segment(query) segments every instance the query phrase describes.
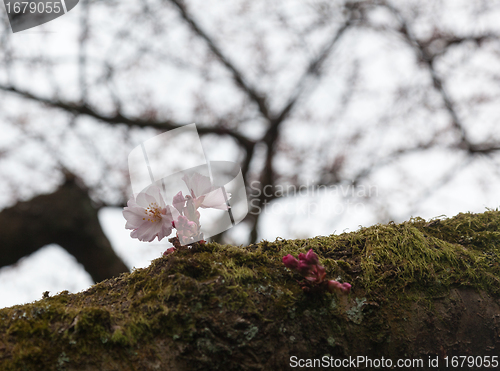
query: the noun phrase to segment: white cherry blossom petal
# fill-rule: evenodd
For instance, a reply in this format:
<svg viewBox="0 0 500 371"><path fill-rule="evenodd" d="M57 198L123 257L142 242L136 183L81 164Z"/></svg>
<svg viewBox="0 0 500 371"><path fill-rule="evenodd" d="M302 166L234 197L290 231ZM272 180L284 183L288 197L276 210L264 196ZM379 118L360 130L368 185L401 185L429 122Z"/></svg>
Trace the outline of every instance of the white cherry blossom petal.
<svg viewBox="0 0 500 371"><path fill-rule="evenodd" d="M159 188L155 186L151 186L145 192L141 192L135 199L133 197L128 201L127 206L122 213L127 221L126 225L126 229L132 229L131 237L137 238L141 241L151 242L157 237L159 241L171 234L172 230L172 221L174 220L172 214L172 208L166 206Z"/></svg>
<svg viewBox="0 0 500 371"><path fill-rule="evenodd" d="M205 195L203 201L200 206L200 207L205 208L211 208L223 210L228 210L228 207L223 192L221 188L219 188ZM226 194L229 200L230 195L231 194Z"/></svg>

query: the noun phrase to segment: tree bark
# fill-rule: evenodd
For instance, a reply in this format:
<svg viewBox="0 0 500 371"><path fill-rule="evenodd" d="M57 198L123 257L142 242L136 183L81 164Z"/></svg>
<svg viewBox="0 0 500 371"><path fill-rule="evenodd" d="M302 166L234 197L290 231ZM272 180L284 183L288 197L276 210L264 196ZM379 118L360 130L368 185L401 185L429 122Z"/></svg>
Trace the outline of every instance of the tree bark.
<svg viewBox="0 0 500 371"><path fill-rule="evenodd" d="M468 364L497 364L500 344L500 254L500 211L490 211L483 214L461 214L451 219L428 222L418 218L400 224L378 225L355 232L303 240L278 240L245 247L224 246L212 243L180 251L153 261L150 266L97 284L85 292L74 294L63 293L33 303L0 310L0 370L287 370L314 366L318 369L373 369L377 367L416 370L475 369ZM349 296L324 292L307 293L300 288L303 277L285 268L281 258L288 254L296 255L312 248L326 269L327 278L352 283L352 290ZM454 367L452 362L463 362L462 356L468 357L465 365Z"/></svg>
<svg viewBox="0 0 500 371"><path fill-rule="evenodd" d="M45 245L56 243L65 249L81 263L94 281L98 282L129 271L121 259L117 256L99 224L97 210L93 205L86 189L79 185L76 178L68 175L66 182L55 192L51 194L38 196L29 201L20 202L13 206L0 212L0 245L1 249L0 260L0 267L13 264L23 257L29 255Z"/></svg>

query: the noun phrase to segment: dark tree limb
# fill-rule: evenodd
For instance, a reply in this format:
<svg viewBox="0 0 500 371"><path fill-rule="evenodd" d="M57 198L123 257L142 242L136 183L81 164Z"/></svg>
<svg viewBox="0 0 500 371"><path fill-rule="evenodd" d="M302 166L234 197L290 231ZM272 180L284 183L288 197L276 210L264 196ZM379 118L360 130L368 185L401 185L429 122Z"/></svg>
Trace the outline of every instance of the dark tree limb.
<svg viewBox="0 0 500 371"><path fill-rule="evenodd" d="M278 140L281 126L297 103L307 90L308 94L312 92L312 85L307 88L310 79L318 79L321 74L321 70L323 65L330 55L334 48L351 24L351 20L349 18L337 31L319 54L311 60L307 69L303 74L284 108L275 117L269 118L270 123L269 127L262 140L266 145L267 151L264 168L262 172L260 180L261 184L261 189L269 185L274 186L276 181L276 172L273 166L273 162L277 148L276 144ZM251 215L250 219L252 224L250 238L251 243L257 242L257 233L259 214ZM261 208L275 197L267 197L262 193L257 206Z"/></svg>
<svg viewBox="0 0 500 371"><path fill-rule="evenodd" d="M0 267L13 264L23 257L29 255L45 245L56 243L65 249L81 263L94 281L98 282L129 271L127 267L114 251L109 241L101 228L98 218L97 211L93 205L87 191L78 185L78 181L73 177L68 177L65 183L55 192L51 194L37 196L30 201L20 202L13 206L0 212L0 246L1 250L0 259Z"/></svg>
<svg viewBox="0 0 500 371"><path fill-rule="evenodd" d="M180 123L170 120L159 121L150 119L145 119L125 116L119 111L112 116L100 113L85 103L68 102L56 99L52 99L36 95L27 91L22 90L12 86L0 85L0 90L13 93L23 98L46 105L50 107L57 108L75 115L85 115L91 117L108 124L122 124L132 127L139 127L143 128L148 127L163 130L170 130L179 128L190 123ZM248 139L244 136L233 130L229 130L218 125L210 127L203 125L197 128L200 135L209 134L213 134L221 136L229 136L237 141L239 145L246 149L253 146L254 142Z"/></svg>
<svg viewBox="0 0 500 371"><path fill-rule="evenodd" d="M244 76L216 44L212 37L209 36L208 33L203 30L187 11L183 1L181 0L170 0L179 10L182 17L188 24L195 34L196 34L204 40L209 48L220 61L229 71L232 75L235 82L252 101L256 103L260 111L265 118L269 117L269 113L265 97L259 93L246 82Z"/></svg>
<svg viewBox="0 0 500 371"><path fill-rule="evenodd" d="M408 22L397 8L388 3L383 4L393 13L400 23L400 27L399 31L409 45L413 47L419 58L427 67L429 73L434 87L441 96L445 107L452 119L452 125L459 135L460 139L459 147L464 148L468 148L472 145L462 122L458 115L455 105L449 95L444 85L442 77L437 72L434 64L436 55L433 54L429 49L427 44L420 41L414 34ZM449 42L448 46L454 44Z"/></svg>

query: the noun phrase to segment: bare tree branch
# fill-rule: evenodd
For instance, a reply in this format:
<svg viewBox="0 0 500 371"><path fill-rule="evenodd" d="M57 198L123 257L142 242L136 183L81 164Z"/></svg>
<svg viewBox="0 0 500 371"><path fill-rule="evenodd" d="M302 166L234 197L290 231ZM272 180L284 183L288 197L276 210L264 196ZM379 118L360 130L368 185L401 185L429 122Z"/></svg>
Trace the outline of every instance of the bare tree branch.
<svg viewBox="0 0 500 371"><path fill-rule="evenodd" d="M276 173L273 167L273 161L277 149L275 145L278 139L280 127L295 106L301 96L303 97L307 85L310 85L308 91L310 94L313 90L313 85L310 80L312 79L317 81L321 75L321 70L322 66L334 48L351 24L351 20L349 18L336 32L317 57L311 60L307 69L303 74L291 95L288 102L279 114L270 120L269 127L262 140L266 145L267 149L265 164L260 180L261 184L261 188L275 184ZM259 215L255 215L252 222L251 241L254 244L257 240L257 227ZM262 196L259 200L258 206L261 207L267 202L272 201L270 197Z"/></svg>
<svg viewBox="0 0 500 371"><path fill-rule="evenodd" d="M189 25L192 30L205 41L210 49L217 57L225 67L229 70L238 86L243 90L252 101L256 103L260 111L265 118L269 118L269 113L265 96L261 93L258 92L246 82L242 72L238 70L238 69L222 51L216 44L214 40L200 27L188 13L183 0L168 0L178 8L182 17Z"/></svg>
<svg viewBox="0 0 500 371"><path fill-rule="evenodd" d="M338 41L352 24L352 20L348 19L336 32L320 53L315 58L311 60L307 69L300 78L287 102L284 107L274 120L279 125L289 114L301 96L304 96L306 92L312 92L313 88L314 82L318 82L322 74L321 70L323 65L330 55Z"/></svg>
<svg viewBox="0 0 500 371"><path fill-rule="evenodd" d="M98 112L86 104L80 104L72 102L67 102L57 99L53 99L37 96L29 92L21 90L12 86L0 85L0 90L13 93L24 98L55 108L77 115L85 115L109 124L122 124L135 127L149 127L164 130L170 130L178 128L188 124L189 123L181 124L170 120L160 121L146 120L138 118L132 118L124 116L121 112L116 112L114 116L107 116ZM248 139L244 136L234 131L218 126L211 127L207 125L202 125L196 128L201 135L208 134L214 134L223 136L227 135L233 138L242 146L246 149L253 146L254 142Z"/></svg>
<svg viewBox="0 0 500 371"><path fill-rule="evenodd" d="M93 206L86 189L78 184L78 179L68 173L66 181L55 193L38 196L29 201L19 203L0 212L0 221L2 225L2 233L0 233L0 244L2 251L0 258L0 266L10 265L27 255L50 243L57 243L71 254L81 263L96 283L128 271L127 267L115 253L110 243L101 228L98 218L97 211Z"/></svg>
<svg viewBox="0 0 500 371"><path fill-rule="evenodd" d="M459 147L467 148L471 145L463 124L458 116L455 106L446 90L442 79L437 72L434 65L434 56L429 51L417 38L414 34L409 24L399 10L391 4L387 2L381 3L394 14L400 23L400 32L406 40L415 50L420 60L426 64L434 86L441 96L445 106L452 119L452 124L456 131L458 132L460 139Z"/></svg>

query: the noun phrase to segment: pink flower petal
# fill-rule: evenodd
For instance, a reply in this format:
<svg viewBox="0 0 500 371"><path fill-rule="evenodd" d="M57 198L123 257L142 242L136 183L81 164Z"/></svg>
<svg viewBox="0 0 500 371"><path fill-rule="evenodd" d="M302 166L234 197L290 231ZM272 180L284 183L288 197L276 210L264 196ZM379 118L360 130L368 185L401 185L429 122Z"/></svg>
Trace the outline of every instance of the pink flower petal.
<svg viewBox="0 0 500 371"><path fill-rule="evenodd" d="M183 180L191 193L192 197L195 198L199 197L208 193L212 190L212 184L209 177L200 174L196 172L188 176L187 174L183 176Z"/></svg>
<svg viewBox="0 0 500 371"><path fill-rule="evenodd" d="M126 220L126 229L132 229L131 237L136 238L142 241L151 242L157 237L160 240L170 235L172 231L172 223L173 219L171 206L167 208L160 192L159 188L155 186L151 186L146 191L142 192L134 199L133 197L128 201L127 206L122 212Z"/></svg>
<svg viewBox="0 0 500 371"><path fill-rule="evenodd" d="M175 252L176 250L176 248L175 247L171 247L167 249L163 254L165 257L165 255L169 255Z"/></svg>
<svg viewBox="0 0 500 371"><path fill-rule="evenodd" d="M201 205L202 208L211 208L223 210L227 210L228 208L223 192L221 188L219 188L205 195L203 201ZM226 194L229 200L230 195L231 194Z"/></svg>
<svg viewBox="0 0 500 371"><path fill-rule="evenodd" d="M173 206L177 209L180 214L182 214L184 207L186 201L182 193L182 191L180 191L174 196L173 201Z"/></svg>
<svg viewBox="0 0 500 371"><path fill-rule="evenodd" d="M314 265L318 264L319 260L317 255L314 253L312 249L310 249L307 253L304 258L308 264L313 265Z"/></svg>
<svg viewBox="0 0 500 371"><path fill-rule="evenodd" d="M328 290L333 293L335 292L340 293L347 294L349 293L351 289L351 285L348 283L342 283L342 284L337 281L333 280L329 280L331 281L328 281Z"/></svg>
<svg viewBox="0 0 500 371"><path fill-rule="evenodd" d="M282 260L285 266L290 269L297 269L297 268L299 264L298 260L290 254L287 254L289 255L283 257Z"/></svg>

